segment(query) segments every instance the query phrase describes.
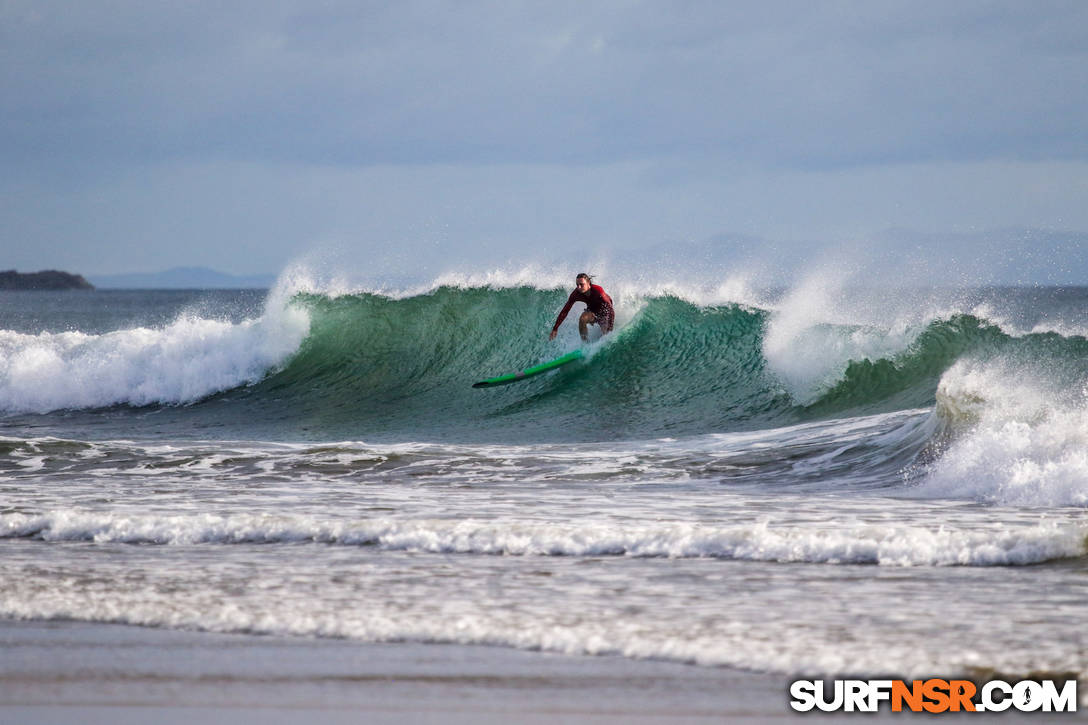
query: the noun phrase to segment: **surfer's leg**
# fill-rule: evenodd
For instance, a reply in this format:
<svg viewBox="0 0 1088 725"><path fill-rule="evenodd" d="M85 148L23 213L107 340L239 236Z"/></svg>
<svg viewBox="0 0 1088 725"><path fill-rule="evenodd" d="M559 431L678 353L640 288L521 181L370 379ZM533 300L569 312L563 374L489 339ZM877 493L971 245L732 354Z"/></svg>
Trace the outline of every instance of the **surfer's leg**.
<svg viewBox="0 0 1088 725"><path fill-rule="evenodd" d="M595 315L586 309L581 315L579 319L579 332L582 340L588 342L589 337L588 332L588 325L595 323L596 319Z"/></svg>
<svg viewBox="0 0 1088 725"><path fill-rule="evenodd" d="M607 334L612 331L614 324L614 315L607 312L595 317L595 321L601 330L602 336Z"/></svg>

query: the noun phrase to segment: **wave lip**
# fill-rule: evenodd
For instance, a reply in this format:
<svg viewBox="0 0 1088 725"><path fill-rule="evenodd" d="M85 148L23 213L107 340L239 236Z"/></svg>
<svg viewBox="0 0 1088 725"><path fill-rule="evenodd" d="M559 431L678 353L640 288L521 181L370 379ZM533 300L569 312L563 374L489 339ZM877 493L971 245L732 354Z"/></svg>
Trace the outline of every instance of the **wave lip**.
<svg viewBox="0 0 1088 725"><path fill-rule="evenodd" d="M428 519L412 520L385 518L361 521L321 520L303 516L233 515L137 515L56 511L38 515L14 513L0 515L0 538L28 538L40 540L162 545L315 543L346 546L374 546L385 550L448 554L535 556L608 556L723 559L789 563L796 562L841 565L922 566L1006 566L1027 565L1086 555L1086 528L1053 524L984 530L865 525L836 529L773 525L766 521L749 525L716 526L682 523L625 526L607 522L571 524L520 522L497 524L487 521Z"/></svg>

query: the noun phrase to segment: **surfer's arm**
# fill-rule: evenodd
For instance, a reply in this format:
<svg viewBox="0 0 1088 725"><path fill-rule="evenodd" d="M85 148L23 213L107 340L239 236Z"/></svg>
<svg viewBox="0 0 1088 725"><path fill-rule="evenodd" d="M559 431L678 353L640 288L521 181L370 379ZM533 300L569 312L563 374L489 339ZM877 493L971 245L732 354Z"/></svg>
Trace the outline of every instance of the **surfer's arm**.
<svg viewBox="0 0 1088 725"><path fill-rule="evenodd" d="M560 312L550 334L550 339L553 339L556 335L559 327L565 319L576 299L576 291L572 292L565 305Z"/></svg>

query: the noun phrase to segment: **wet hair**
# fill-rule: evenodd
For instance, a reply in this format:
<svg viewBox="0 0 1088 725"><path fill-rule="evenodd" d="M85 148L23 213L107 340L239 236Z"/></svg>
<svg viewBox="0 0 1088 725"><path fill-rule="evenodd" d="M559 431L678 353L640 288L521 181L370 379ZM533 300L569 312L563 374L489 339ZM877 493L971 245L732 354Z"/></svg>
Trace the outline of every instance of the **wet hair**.
<svg viewBox="0 0 1088 725"><path fill-rule="evenodd" d="M576 277L576 281L580 279L585 278L588 282L592 283L594 277L584 272L580 272Z"/></svg>

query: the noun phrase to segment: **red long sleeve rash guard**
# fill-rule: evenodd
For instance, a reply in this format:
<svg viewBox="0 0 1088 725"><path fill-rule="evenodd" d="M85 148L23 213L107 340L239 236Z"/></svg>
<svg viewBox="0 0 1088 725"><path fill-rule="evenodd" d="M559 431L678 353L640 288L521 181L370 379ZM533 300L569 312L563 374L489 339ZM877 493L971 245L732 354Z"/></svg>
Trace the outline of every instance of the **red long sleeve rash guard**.
<svg viewBox="0 0 1088 725"><path fill-rule="evenodd" d="M588 293L583 293L577 289L572 292L560 313L553 327L553 332L557 331L575 302L582 302L586 304L588 310L593 313L596 319L596 323L600 326L602 333L610 332L614 324L614 312L612 300L600 285L591 285Z"/></svg>

